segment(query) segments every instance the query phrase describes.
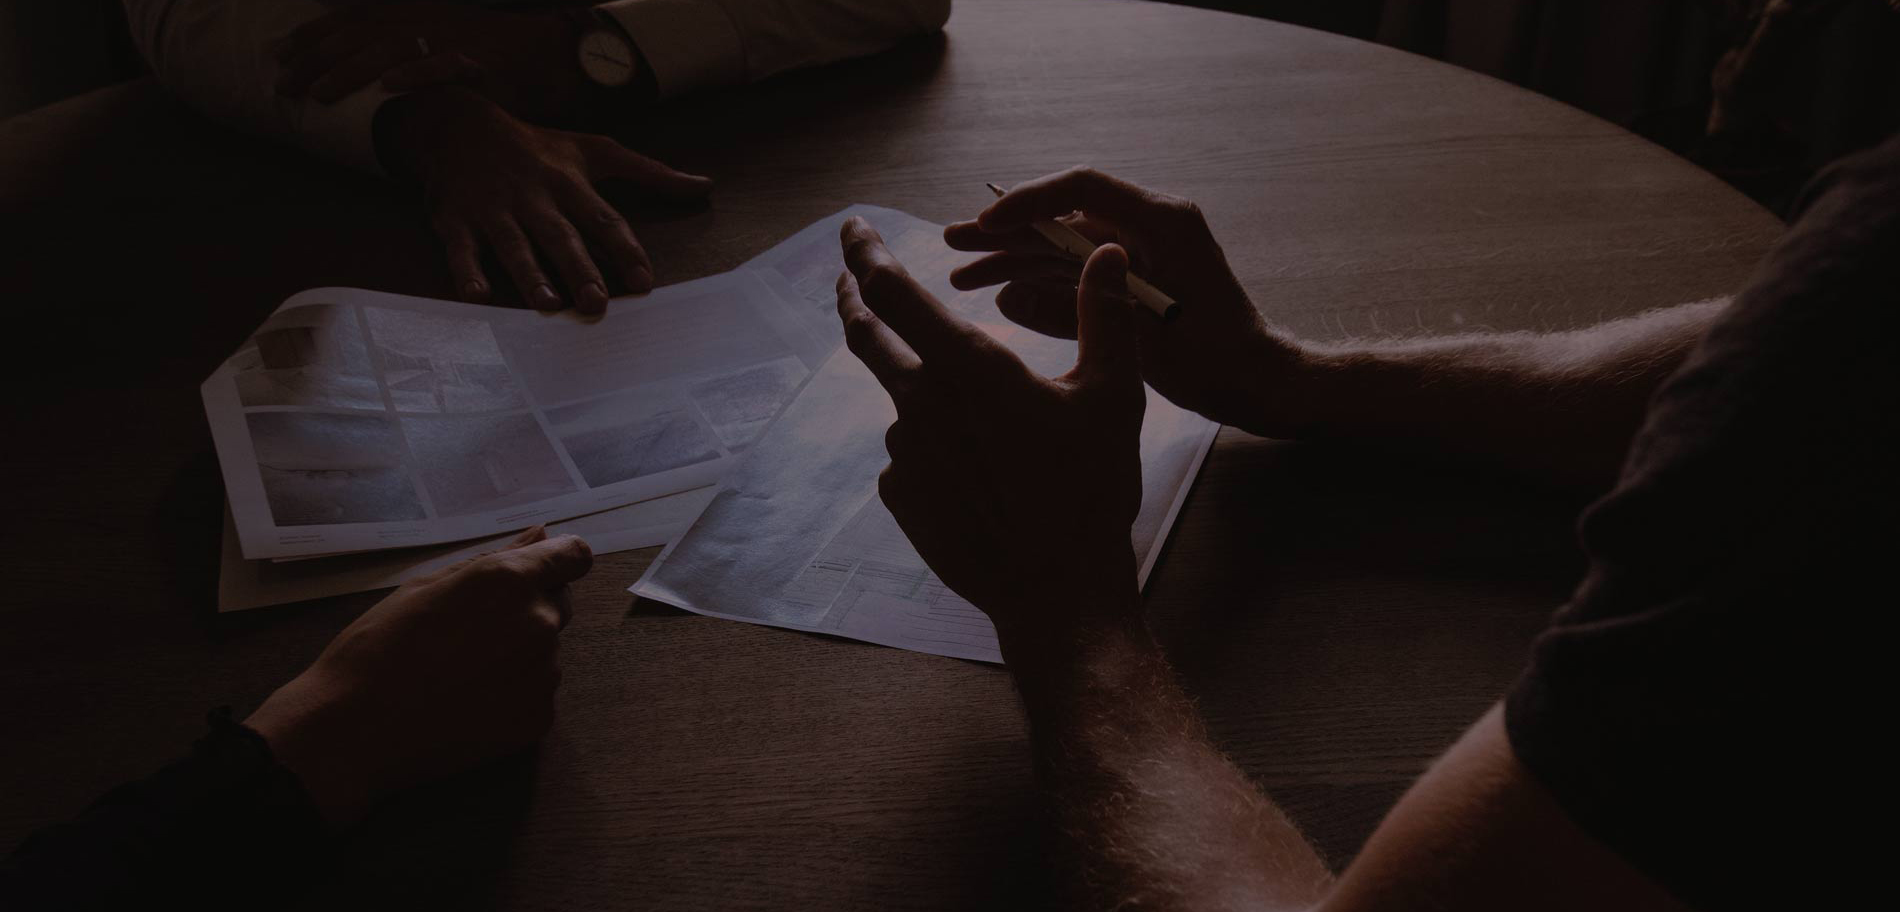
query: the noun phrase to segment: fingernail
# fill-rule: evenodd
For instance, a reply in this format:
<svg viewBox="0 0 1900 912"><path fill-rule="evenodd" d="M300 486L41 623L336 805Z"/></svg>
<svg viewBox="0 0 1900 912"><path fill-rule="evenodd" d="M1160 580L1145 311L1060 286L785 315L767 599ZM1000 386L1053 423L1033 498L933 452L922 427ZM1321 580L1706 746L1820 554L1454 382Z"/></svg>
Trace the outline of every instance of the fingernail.
<svg viewBox="0 0 1900 912"><path fill-rule="evenodd" d="M560 309L562 302L558 294L546 282L535 286L531 294L532 302L535 307L546 310Z"/></svg>
<svg viewBox="0 0 1900 912"><path fill-rule="evenodd" d="M487 290L486 285L479 281L468 281L463 288L463 294L466 300L476 301L485 295Z"/></svg>
<svg viewBox="0 0 1900 912"><path fill-rule="evenodd" d="M628 279L630 288L637 292L643 292L651 290L653 279L650 269L644 266L635 266L629 272Z"/></svg>
<svg viewBox="0 0 1900 912"><path fill-rule="evenodd" d="M598 312L604 309L609 299L606 290L600 283L591 282L582 287L578 300L584 309L593 312Z"/></svg>

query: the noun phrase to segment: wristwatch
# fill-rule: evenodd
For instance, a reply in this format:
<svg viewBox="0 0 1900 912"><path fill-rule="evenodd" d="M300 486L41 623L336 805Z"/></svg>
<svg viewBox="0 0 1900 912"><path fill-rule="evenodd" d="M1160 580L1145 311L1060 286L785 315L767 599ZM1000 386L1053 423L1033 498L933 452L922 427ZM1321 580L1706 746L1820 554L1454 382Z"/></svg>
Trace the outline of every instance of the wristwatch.
<svg viewBox="0 0 1900 912"><path fill-rule="evenodd" d="M591 7L568 7L578 30L577 55L581 70L594 85L607 89L626 89L640 82L647 68L638 47L616 19Z"/></svg>

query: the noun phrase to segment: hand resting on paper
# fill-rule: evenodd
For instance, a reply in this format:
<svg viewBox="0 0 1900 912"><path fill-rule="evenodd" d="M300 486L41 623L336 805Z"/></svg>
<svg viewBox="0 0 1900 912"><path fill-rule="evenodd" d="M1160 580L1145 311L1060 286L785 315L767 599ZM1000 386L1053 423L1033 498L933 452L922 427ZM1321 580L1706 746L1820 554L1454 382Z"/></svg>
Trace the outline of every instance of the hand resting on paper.
<svg viewBox="0 0 1900 912"><path fill-rule="evenodd" d="M470 559L405 584L342 631L310 668L275 692L245 723L262 735L279 761L296 774L321 813L334 825L348 824L390 792L522 749L536 742L551 724L559 680L557 640L570 615L565 585L587 574L593 557L585 541L571 535L551 539L539 527L524 533L502 550Z"/></svg>
<svg viewBox="0 0 1900 912"><path fill-rule="evenodd" d="M1139 616L1137 568L1129 533L1142 496L1138 442L1146 399L1136 359L1133 310L1125 285L1127 259L1121 248L1107 244L1083 270L1077 301L1080 354L1072 371L1050 379L1034 373L1008 349L946 309L911 278L867 222L852 218L841 229L847 271L838 278L838 308L849 349L864 362L893 398L899 417L885 436L891 462L879 478L880 496L920 554L948 586L991 616L1006 657L1061 644L1082 628L1123 626Z"/></svg>
<svg viewBox="0 0 1900 912"><path fill-rule="evenodd" d="M443 244L455 290L464 300L485 304L492 292L479 260L481 248L492 250L526 303L548 311L570 302L583 314L601 314L609 297L602 267L612 270L632 293L650 291L654 280L650 259L619 211L596 191L596 183L615 179L661 199L693 200L710 192L711 180L674 170L602 136L544 128L519 120L485 97L461 86L438 86L388 101L377 116L378 151L390 170L420 182L436 234ZM566 298L542 267L551 264Z"/></svg>
<svg viewBox="0 0 1900 912"><path fill-rule="evenodd" d="M1268 327L1233 274L1197 205L1187 200L1148 190L1086 167L1077 167L1017 185L970 221L954 223L943 234L953 249L992 252L952 272L951 282L962 290L1006 283L995 298L1002 314L1032 330L1063 338L1077 337L1077 282L1083 265L1033 230L1032 221L1059 219L1097 244L1116 242L1128 252L1134 271L1183 303L1182 313L1165 323L1143 310L1132 321L1142 375L1154 389L1181 407L1261 436L1297 437L1308 418L1301 409L1308 399L1299 389L1306 375L1303 350Z"/></svg>

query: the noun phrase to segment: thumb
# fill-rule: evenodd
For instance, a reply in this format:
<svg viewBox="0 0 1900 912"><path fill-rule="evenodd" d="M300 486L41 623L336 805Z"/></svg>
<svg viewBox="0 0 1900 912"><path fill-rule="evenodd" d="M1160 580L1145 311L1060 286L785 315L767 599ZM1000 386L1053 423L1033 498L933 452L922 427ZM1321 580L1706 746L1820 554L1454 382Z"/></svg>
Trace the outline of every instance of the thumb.
<svg viewBox="0 0 1900 912"><path fill-rule="evenodd" d="M524 530L507 544L503 546L502 550L510 550L523 547L547 539L545 525L537 525Z"/></svg>
<svg viewBox="0 0 1900 912"><path fill-rule="evenodd" d="M1128 256L1121 246L1111 243L1103 245L1092 253L1083 268L1077 290L1077 336L1079 347L1075 376L1089 382L1111 382L1140 376L1127 281Z"/></svg>
<svg viewBox="0 0 1900 912"><path fill-rule="evenodd" d="M577 580L589 573L593 560L593 553L585 540L570 534L542 540L500 553L500 561L518 571L544 589L551 589Z"/></svg>
<svg viewBox="0 0 1900 912"><path fill-rule="evenodd" d="M618 179L630 182L655 195L670 199L693 200L706 196L712 189L713 183L710 178L679 171L609 140L600 146L592 161L595 179Z"/></svg>

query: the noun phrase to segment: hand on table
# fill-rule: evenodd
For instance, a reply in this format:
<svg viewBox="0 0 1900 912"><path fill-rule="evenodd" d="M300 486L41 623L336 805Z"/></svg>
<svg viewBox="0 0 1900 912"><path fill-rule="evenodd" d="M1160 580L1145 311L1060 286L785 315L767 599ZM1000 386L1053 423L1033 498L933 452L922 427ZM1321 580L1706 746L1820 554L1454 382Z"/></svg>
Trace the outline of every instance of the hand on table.
<svg viewBox="0 0 1900 912"><path fill-rule="evenodd" d="M379 798L395 790L525 748L538 740L551 723L558 680L557 639L569 616L566 584L587 574L593 558L587 544L572 535L551 539L539 527L524 533L502 550L468 560L404 585L343 630L310 668L274 693L246 722L264 737L280 761L297 774L321 812L337 826L354 821Z"/></svg>
<svg viewBox="0 0 1900 912"><path fill-rule="evenodd" d="M1079 625L1130 618L1140 609L1130 529L1142 499L1138 440L1146 399L1136 361L1133 305L1126 295L1126 254L1113 244L1098 250L1080 276L1081 290L1072 300L1081 345L1075 367L1060 377L1044 379L996 341L946 309L910 277L867 223L854 217L845 224L841 238L848 270L838 281L838 307L848 345L892 396L899 417L885 436L891 462L879 479L880 496L920 554L948 586L989 614L1008 650L1012 645L1062 639Z"/></svg>
<svg viewBox="0 0 1900 912"><path fill-rule="evenodd" d="M609 297L601 266L613 270L633 293L652 288L652 267L647 255L621 214L595 190L597 181L623 180L656 197L685 200L703 197L712 187L709 179L679 172L602 136L543 128L520 121L484 97L462 87L439 87L390 100L378 118L378 143L392 169L411 173L422 183L434 228L442 241L455 289L466 301L487 302L492 291L478 258L482 246L491 249L526 302L539 309L558 309L565 301L542 265L551 264L567 297L582 314L602 313Z"/></svg>
<svg viewBox="0 0 1900 912"><path fill-rule="evenodd" d="M1295 437L1307 422L1295 384L1301 379L1301 350L1270 330L1229 268L1198 207L1186 200L1147 190L1088 168L1075 168L1017 185L973 219L946 228L945 240L953 249L994 252L952 272L952 284L965 290L1006 283L997 296L997 306L1011 320L1047 335L1074 339L1077 331L1076 285L1082 264L1032 230L1033 221L1057 218L1098 244L1116 242L1128 250L1134 271L1183 304L1181 314L1165 323L1144 310L1132 320L1143 378L1170 401L1216 421L1264 436Z"/></svg>
<svg viewBox="0 0 1900 912"><path fill-rule="evenodd" d="M473 84L519 117L557 118L571 112L585 82L577 60L578 30L559 11L506 11L437 0L414 0L400 3L362 3L336 9L295 29L272 48L281 68L277 92L332 103L374 83L395 93L449 83Z"/></svg>

